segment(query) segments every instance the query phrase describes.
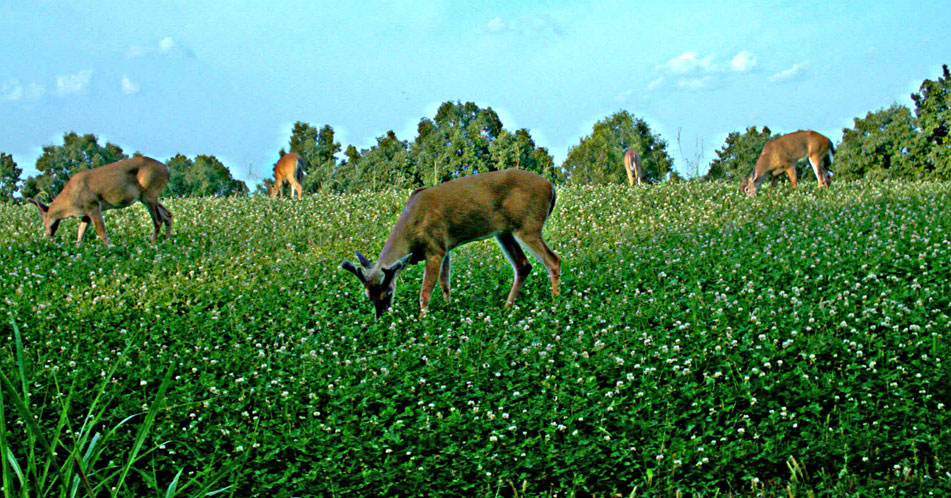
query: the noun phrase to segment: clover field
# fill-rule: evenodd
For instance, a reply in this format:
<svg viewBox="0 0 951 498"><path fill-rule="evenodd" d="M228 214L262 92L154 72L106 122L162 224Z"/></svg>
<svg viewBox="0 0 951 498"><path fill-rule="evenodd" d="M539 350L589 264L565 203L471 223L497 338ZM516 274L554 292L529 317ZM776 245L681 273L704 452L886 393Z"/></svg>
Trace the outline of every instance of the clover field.
<svg viewBox="0 0 951 498"><path fill-rule="evenodd" d="M104 247L91 232L81 246L73 244L77 220L63 221L56 241L46 240L34 206L0 205L0 310L0 457L2 496L903 496L951 494L951 183L839 183L824 191L808 183L795 192L783 184L749 200L726 183L688 183L638 187L562 187L544 235L563 263L562 295L553 300L544 267L537 262L514 308L503 307L513 273L493 240L466 245L454 251L451 304L435 291L428 317L417 317L422 264L403 272L392 312L377 322L357 280L338 266L356 250L374 258L396 219L409 192L311 196L299 201L260 198L170 199L162 202L174 213L174 237L149 245L150 221L141 205L105 214L113 248Z"/></svg>

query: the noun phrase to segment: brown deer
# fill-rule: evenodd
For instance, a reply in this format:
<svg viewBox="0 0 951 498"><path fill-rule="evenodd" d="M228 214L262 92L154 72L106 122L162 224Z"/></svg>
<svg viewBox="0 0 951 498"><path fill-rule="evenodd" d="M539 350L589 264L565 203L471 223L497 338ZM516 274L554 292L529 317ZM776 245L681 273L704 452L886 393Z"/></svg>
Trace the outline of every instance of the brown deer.
<svg viewBox="0 0 951 498"><path fill-rule="evenodd" d="M750 177L743 180L740 187L741 191L750 196L754 196L763 182L769 177L774 185L778 176L784 172L788 175L792 188L797 188L797 176L795 166L798 161L808 159L813 168L820 187L829 187L831 176L826 167L831 164L834 148L831 141L826 137L816 132L800 130L771 140L766 143Z"/></svg>
<svg viewBox="0 0 951 498"><path fill-rule="evenodd" d="M28 200L39 208L48 238L53 238L62 219L72 217L80 218L77 239L77 244L82 241L90 221L94 224L99 237L107 246L111 244L106 234L102 211L126 207L138 200L145 205L153 221L154 231L150 240L155 241L163 223L167 226L166 237L171 235L172 214L159 201L159 195L169 179L170 173L167 165L147 157L133 157L95 168L78 172L71 177L48 207L35 199Z"/></svg>
<svg viewBox="0 0 951 498"><path fill-rule="evenodd" d="M420 294L420 315L425 315L438 276L444 298L449 302L450 284L450 251L457 246L491 237L495 238L516 273L505 306L512 305L532 267L518 242L524 244L547 268L551 281L553 297L559 295L560 259L547 245L542 236L542 227L553 209L556 197L553 185L540 175L518 169L509 169L459 178L433 187L418 188L412 193L388 238L375 264L357 251L360 267L346 260L340 267L353 273L365 287L366 295L373 304L377 319L391 306L399 273L410 264L426 262Z"/></svg>
<svg viewBox="0 0 951 498"><path fill-rule="evenodd" d="M302 187L299 181L302 181L304 172L304 163L302 157L296 153L289 153L282 156L275 165L274 169L275 181L270 193L271 198L283 196L283 184L285 180L290 184L291 188L290 197L293 198L295 190L298 195L298 199L302 198Z"/></svg>
<svg viewBox="0 0 951 498"><path fill-rule="evenodd" d="M642 170L641 159L636 150L632 149L627 149L624 154L623 161L630 187L633 186L635 182L639 185L643 183L643 174Z"/></svg>

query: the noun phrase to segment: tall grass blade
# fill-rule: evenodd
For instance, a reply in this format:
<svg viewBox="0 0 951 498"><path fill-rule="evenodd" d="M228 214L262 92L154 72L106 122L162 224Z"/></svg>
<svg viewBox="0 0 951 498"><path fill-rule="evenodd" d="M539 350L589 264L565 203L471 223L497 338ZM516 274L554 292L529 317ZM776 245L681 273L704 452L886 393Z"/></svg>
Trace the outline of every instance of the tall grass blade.
<svg viewBox="0 0 951 498"><path fill-rule="evenodd" d="M114 487L113 497L119 496L125 483L125 479L136 460L139 453L159 411L163 406L168 386L172 377L173 365L170 364L164 378L144 420L138 431L133 447L130 452L128 458L119 475L117 482Z"/></svg>

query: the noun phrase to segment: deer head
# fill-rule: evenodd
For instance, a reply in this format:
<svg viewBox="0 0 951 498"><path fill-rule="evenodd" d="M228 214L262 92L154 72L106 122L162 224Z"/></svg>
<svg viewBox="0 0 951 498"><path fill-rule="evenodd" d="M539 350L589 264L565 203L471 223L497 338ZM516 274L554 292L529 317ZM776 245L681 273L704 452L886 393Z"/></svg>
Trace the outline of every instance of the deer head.
<svg viewBox="0 0 951 498"><path fill-rule="evenodd" d="M342 268L354 274L364 286L366 295L374 306L375 316L378 319L390 308L395 291L397 278L400 272L405 269L413 254L404 256L391 265L377 267L360 252L354 251L362 267L358 267L348 260L344 261L341 265Z"/></svg>

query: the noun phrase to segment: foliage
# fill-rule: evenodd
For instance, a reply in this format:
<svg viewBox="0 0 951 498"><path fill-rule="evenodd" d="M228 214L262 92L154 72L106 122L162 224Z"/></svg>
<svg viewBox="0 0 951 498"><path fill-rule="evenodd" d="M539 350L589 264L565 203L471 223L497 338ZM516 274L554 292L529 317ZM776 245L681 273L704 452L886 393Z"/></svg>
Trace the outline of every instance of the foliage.
<svg viewBox="0 0 951 498"><path fill-rule="evenodd" d="M918 159L914 153L919 134L915 121L907 107L893 103L891 107L868 113L864 118L855 118L853 128L843 129L843 139L835 151L834 170L837 177L846 180L860 179L864 177L870 180L895 179L919 179L927 174L922 168L925 162Z"/></svg>
<svg viewBox="0 0 951 498"><path fill-rule="evenodd" d="M421 180L415 173L414 162L409 150L409 143L398 139L391 129L384 135L377 138L377 144L355 155L348 149L350 162L340 170L342 174L338 176L340 190L349 191L357 191L366 190L377 191L387 188L406 188L422 185Z"/></svg>
<svg viewBox="0 0 951 498"><path fill-rule="evenodd" d="M734 132L729 133L723 146L715 152L716 156L710 164L710 169L704 178L708 179L725 180L732 182L738 182L751 174L765 144L770 140L779 136L778 134L773 134L769 128L765 126L761 130L757 130L756 126L751 126L744 133Z"/></svg>
<svg viewBox="0 0 951 498"><path fill-rule="evenodd" d="M554 160L546 148L537 147L528 130L523 128L518 130L513 134L507 130L503 129L489 147L491 162L495 164L496 169L504 169L513 167L537 173L557 184L565 179L564 172L554 166Z"/></svg>
<svg viewBox="0 0 951 498"><path fill-rule="evenodd" d="M324 125L319 129L306 123L298 121L294 124L290 141L290 152L299 154L305 161L305 174L302 186L305 192L311 193L316 192L323 188L329 188L333 184L336 170L336 155L341 149L341 144L335 141L333 128L329 125Z"/></svg>
<svg viewBox="0 0 951 498"><path fill-rule="evenodd" d="M166 197L207 196L214 196L219 197L248 194L248 189L244 182L234 179L228 169L213 155L197 155L193 161L180 153L165 162L170 170L170 179L164 190L162 195Z"/></svg>
<svg viewBox="0 0 951 498"><path fill-rule="evenodd" d="M497 138L503 127L498 115L490 108L483 109L471 102L464 103L447 101L439 107L434 119L423 118L417 127L418 135L410 148L417 168L416 175L429 185L437 184L454 178L498 169L497 165L492 161L489 146Z"/></svg>
<svg viewBox="0 0 951 498"><path fill-rule="evenodd" d="M18 167L11 154L0 153L0 202L10 202L13 198L13 194L19 189L20 176L22 173L22 169Z"/></svg>
<svg viewBox="0 0 951 498"><path fill-rule="evenodd" d="M83 458L95 434L109 435L89 466L90 486L119 487L123 496L195 496L223 471L216 488L237 496L911 496L951 494L951 426L949 369L951 317L951 185L887 181L870 183L835 182L831 189L767 190L753 200L740 197L733 182L667 183L650 188L562 186L545 237L564 262L561 297L552 300L545 272L536 266L513 308L503 307L513 273L493 241L471 243L453 252L453 299L447 304L438 293L425 319L418 318L419 265L403 273L393 312L376 322L358 283L337 266L355 250L378 251L409 194L408 190L307 196L301 201L242 198L169 199L166 204L176 217L174 237L149 245L143 207L107 212L114 247L45 240L31 206L0 205L0 260L5 316L0 325L0 370L9 380L0 397L0 462L5 496L30 496L39 481L60 497L56 468L67 471L71 454ZM44 451L40 435L56 452Z"/></svg>
<svg viewBox="0 0 951 498"><path fill-rule="evenodd" d="M77 172L108 164L128 157L119 146L108 142L104 145L100 145L96 136L92 134L79 135L74 132L67 132L63 138L63 145L46 145L36 163L36 167L40 174L27 179L21 191L23 196L31 198L39 195L44 199L48 201L55 197L62 189L70 177Z"/></svg>
<svg viewBox="0 0 951 498"><path fill-rule="evenodd" d="M626 175L623 165L623 154L626 149L633 148L639 153L642 160L643 177L649 184L665 180L673 169L673 160L667 152L667 142L658 135L652 133L649 126L643 119L637 118L628 112L622 110L598 122L594 125L592 134L581 139L579 144L570 148L563 166L572 183L601 185L626 183Z"/></svg>
<svg viewBox="0 0 951 498"><path fill-rule="evenodd" d="M932 171L935 176L940 179L951 179L951 138L949 138L949 129L951 129L951 74L947 65L942 66L942 76L935 80L926 79L920 87L918 92L911 95L916 107L915 113L923 135L923 141L918 155L927 162L927 169Z"/></svg>

